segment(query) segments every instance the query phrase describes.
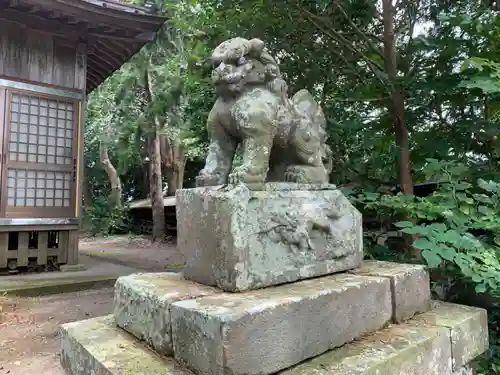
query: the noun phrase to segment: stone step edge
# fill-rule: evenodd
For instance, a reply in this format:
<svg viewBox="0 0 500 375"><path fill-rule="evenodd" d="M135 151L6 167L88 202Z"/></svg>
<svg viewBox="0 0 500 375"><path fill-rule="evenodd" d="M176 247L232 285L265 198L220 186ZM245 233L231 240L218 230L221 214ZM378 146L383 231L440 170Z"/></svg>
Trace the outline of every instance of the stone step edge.
<svg viewBox="0 0 500 375"><path fill-rule="evenodd" d="M140 273L120 277L115 284L114 309L114 315L119 326L150 345L160 354L169 356L173 355L173 343L171 329L172 324L170 316L171 305L176 302L195 299L213 294L224 293L221 290L184 279L180 273ZM364 261L359 268L352 270L318 278L346 275L351 275L367 277L379 277L389 280L391 289L392 311L392 323L400 323L411 318L417 313L423 313L429 310L431 301L429 276L427 270L424 266L418 265L377 261ZM150 324L144 324L145 314L151 314L165 309L166 313L159 316L150 316ZM153 301L149 304L143 304L146 297ZM270 287L281 288L294 283ZM171 287L166 286L165 282L171 282ZM314 279L297 281L299 283ZM156 331L154 337L149 334ZM137 308L140 304L144 308Z"/></svg>
<svg viewBox="0 0 500 375"><path fill-rule="evenodd" d="M112 314L109 315L65 324L60 327L61 353L60 359L61 364L67 375L89 375L93 374L104 375L193 375L193 373L179 366L173 359L160 356L145 344L117 326Z"/></svg>
<svg viewBox="0 0 500 375"><path fill-rule="evenodd" d="M353 368L362 368L365 373L382 369L386 373L398 373L411 362L416 371L411 374L442 375L452 374L452 370L462 372L462 366L487 349L487 328L484 324L485 310L476 308L439 302L434 302L432 311L404 324L394 325L326 353L279 373L283 375L343 375L352 374ZM66 324L61 327L61 363L68 375L122 375L126 374L143 375L193 375L170 358L162 357L131 335L116 326L112 315ZM469 345L461 354L461 358L454 358L458 348L453 345ZM476 337L470 341L471 330L476 331ZM478 324L481 332L481 337L477 337ZM400 349L395 351L395 340ZM463 356L465 351L469 357Z"/></svg>

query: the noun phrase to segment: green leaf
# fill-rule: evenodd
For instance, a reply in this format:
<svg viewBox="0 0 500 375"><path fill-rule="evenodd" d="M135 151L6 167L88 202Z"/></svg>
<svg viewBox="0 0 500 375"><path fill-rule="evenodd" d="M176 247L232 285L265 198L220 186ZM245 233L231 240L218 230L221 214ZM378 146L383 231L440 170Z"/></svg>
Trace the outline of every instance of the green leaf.
<svg viewBox="0 0 500 375"><path fill-rule="evenodd" d="M495 211L489 207L482 205L478 207L478 211L484 215L494 215L495 213Z"/></svg>
<svg viewBox="0 0 500 375"><path fill-rule="evenodd" d="M486 290L486 285L483 283L476 285L475 288L476 293L484 293Z"/></svg>
<svg viewBox="0 0 500 375"><path fill-rule="evenodd" d="M462 202L469 204L473 204L474 203L473 199L469 197L464 193L459 193L456 195L458 199Z"/></svg>
<svg viewBox="0 0 500 375"><path fill-rule="evenodd" d="M455 258L457 254L456 250L448 246L445 246L441 245L438 253L442 258L449 261L453 261Z"/></svg>
<svg viewBox="0 0 500 375"><path fill-rule="evenodd" d="M500 92L500 84L494 79L490 77L485 77L479 76L472 79L463 81L457 86L472 89L479 89L485 93L495 93Z"/></svg>
<svg viewBox="0 0 500 375"><path fill-rule="evenodd" d="M455 190L460 191L466 190L472 187L472 184L465 182L462 181L454 185Z"/></svg>
<svg viewBox="0 0 500 375"><path fill-rule="evenodd" d="M413 246L416 248L423 250L433 250L438 246L437 244L430 241L426 238L422 237L421 238L417 238L413 243Z"/></svg>
<svg viewBox="0 0 500 375"><path fill-rule="evenodd" d="M408 221L400 221L395 223L394 224L394 225L400 228L407 228L415 226L416 225L412 222Z"/></svg>
<svg viewBox="0 0 500 375"><path fill-rule="evenodd" d="M426 233L426 229L425 227L417 226L413 226L415 227L410 227L402 229L401 232L408 234L421 234Z"/></svg>
<svg viewBox="0 0 500 375"><path fill-rule="evenodd" d="M462 236L455 230L447 230L440 238L441 241L451 244L457 247L459 247L461 242L462 242Z"/></svg>
<svg viewBox="0 0 500 375"><path fill-rule="evenodd" d="M478 239L473 236L469 234L467 234L463 236L458 246L457 247L461 249L470 250L475 250L479 248L481 248L481 243Z"/></svg>
<svg viewBox="0 0 500 375"><path fill-rule="evenodd" d="M466 258L464 254L457 253L457 256L455 256L454 261L459 267L463 275L470 277L472 277L477 274L471 269L470 264L470 259Z"/></svg>
<svg viewBox="0 0 500 375"><path fill-rule="evenodd" d="M483 281L483 279L479 274L475 273L476 274L473 274L471 278L473 282L474 282L478 283Z"/></svg>
<svg viewBox="0 0 500 375"><path fill-rule="evenodd" d="M433 223L429 225L429 228L439 233L444 233L447 229L446 225L442 223Z"/></svg>
<svg viewBox="0 0 500 375"><path fill-rule="evenodd" d="M445 22L449 20L450 20L451 17L446 13L443 11L442 11L438 14L437 18L442 22Z"/></svg>
<svg viewBox="0 0 500 375"><path fill-rule="evenodd" d="M473 196L475 200L479 201L480 202L488 204L492 204L493 203L492 198L485 194L474 194Z"/></svg>
<svg viewBox="0 0 500 375"><path fill-rule="evenodd" d="M434 252L428 250L424 250L423 252L422 250L422 256L426 262L429 267L434 268L440 265L442 261L441 257Z"/></svg>
<svg viewBox="0 0 500 375"><path fill-rule="evenodd" d="M500 188L500 184L498 184L490 180L488 182L480 178L479 180L478 178L478 186L484 190L490 192L496 192L496 190Z"/></svg>

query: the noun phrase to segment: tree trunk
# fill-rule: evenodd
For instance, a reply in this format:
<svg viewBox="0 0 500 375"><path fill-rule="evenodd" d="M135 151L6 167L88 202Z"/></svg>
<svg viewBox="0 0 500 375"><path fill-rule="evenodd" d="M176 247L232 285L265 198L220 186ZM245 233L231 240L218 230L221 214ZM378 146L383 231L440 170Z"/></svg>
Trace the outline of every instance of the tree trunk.
<svg viewBox="0 0 500 375"><path fill-rule="evenodd" d="M149 178L150 184L150 196L152 208L153 229L152 238L153 242L163 241L165 234L165 223L162 175L160 136L159 132L160 126L158 119L153 115L149 115L147 119L147 123L148 155L150 159L150 174ZM149 103L149 111L153 103L153 84L148 70L146 69L144 73L144 84L147 102Z"/></svg>
<svg viewBox="0 0 500 375"><path fill-rule="evenodd" d="M488 162L489 167L490 171L494 171L495 168L498 164L498 158L495 151L496 149L497 135L490 135L485 143L485 153L487 154ZM492 116L496 116L498 114L495 112L491 113L490 103L487 93L484 98L484 115L485 121L490 121Z"/></svg>
<svg viewBox="0 0 500 375"><path fill-rule="evenodd" d="M399 176L400 188L403 193L409 195L413 195L413 184L411 170L411 161L408 136L408 131L404 119L404 113L405 111L403 94L397 84L397 58L395 45L394 24L394 16L395 10L391 0L383 0L383 15L384 33L383 37L384 43L384 67L390 83L391 93L391 97L389 98L388 109L391 116L395 132L396 142L399 152Z"/></svg>
<svg viewBox="0 0 500 375"><path fill-rule="evenodd" d="M121 181L115 168L111 162L109 158L107 145L102 141L100 141L100 161L102 166L109 178L111 186L111 191L110 198L112 202L114 207L121 206L122 194L122 188Z"/></svg>
<svg viewBox="0 0 500 375"><path fill-rule="evenodd" d="M160 143L162 162L163 169L168 180L167 195L170 196L174 196L176 191L177 190L183 187L184 174L186 162L186 158L184 146L177 141L171 140L165 135L160 135Z"/></svg>
<svg viewBox="0 0 500 375"><path fill-rule="evenodd" d="M394 28L394 21L395 11L392 0L383 0L382 5L384 31L383 32L384 58L384 68L389 81L390 97L388 100L388 109L393 125L396 143L399 153L398 167L399 171L399 182L401 192L406 195L413 195L413 182L411 168L411 159L408 132L404 119L405 111L404 95L397 81L397 56L396 52ZM412 257L417 259L421 259L420 251L412 246L413 242L416 237L412 235L404 235L405 247L405 252ZM406 217L405 220L410 220Z"/></svg>
<svg viewBox="0 0 500 375"><path fill-rule="evenodd" d="M150 180L150 194L152 209L153 229L152 238L153 242L162 241L164 238L165 228L164 204L163 199L162 178L161 163L160 142L158 132L155 124L154 123L150 125L148 136L148 152L150 160Z"/></svg>
<svg viewBox="0 0 500 375"><path fill-rule="evenodd" d="M183 161L175 165L168 168L166 172L168 182L167 193L168 196L174 196L176 191L179 189L182 189L183 185L185 166L186 163L184 159Z"/></svg>

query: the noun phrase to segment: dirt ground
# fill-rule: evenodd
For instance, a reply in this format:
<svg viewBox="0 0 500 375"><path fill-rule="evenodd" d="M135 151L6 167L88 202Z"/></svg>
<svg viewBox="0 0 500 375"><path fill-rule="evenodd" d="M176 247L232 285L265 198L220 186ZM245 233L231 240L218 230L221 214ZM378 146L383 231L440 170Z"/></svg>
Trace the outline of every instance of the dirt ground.
<svg viewBox="0 0 500 375"><path fill-rule="evenodd" d="M60 325L65 323L108 314L112 311L113 288L94 290L32 298L6 297L0 297L0 375L31 375L35 374L46 375L66 375L59 363L59 345L58 330Z"/></svg>
<svg viewBox="0 0 500 375"><path fill-rule="evenodd" d="M185 260L181 253L177 250L175 242L152 244L149 239L139 236L112 236L107 238L82 238L80 241L80 254L114 263L136 268L140 270L156 272L162 272L167 271L174 272L182 267Z"/></svg>
<svg viewBox="0 0 500 375"><path fill-rule="evenodd" d="M112 312L113 288L102 289L31 298L0 296L0 375L66 375L59 363L59 343L58 332L60 324L106 315ZM80 242L80 255L93 258L93 263L99 263L100 267L111 271L119 266L124 269L117 271L119 275L147 271L167 271L174 272L182 268L183 258L178 252L174 243L152 245L150 241L142 237L116 236L108 238L82 238Z"/></svg>

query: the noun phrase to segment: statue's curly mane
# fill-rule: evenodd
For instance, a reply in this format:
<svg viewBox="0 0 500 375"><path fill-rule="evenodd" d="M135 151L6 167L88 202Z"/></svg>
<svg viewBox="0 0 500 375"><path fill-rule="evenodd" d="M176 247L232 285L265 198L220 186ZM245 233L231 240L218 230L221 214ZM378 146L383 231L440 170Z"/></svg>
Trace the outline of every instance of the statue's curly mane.
<svg viewBox="0 0 500 375"><path fill-rule="evenodd" d="M241 82L242 86L250 84L260 84L264 85L271 91L281 95L286 85L281 77L280 69L276 61L269 53L260 39L255 39L233 38L222 43L214 49L211 59L214 67L212 74L214 82L223 82L234 84Z"/></svg>

